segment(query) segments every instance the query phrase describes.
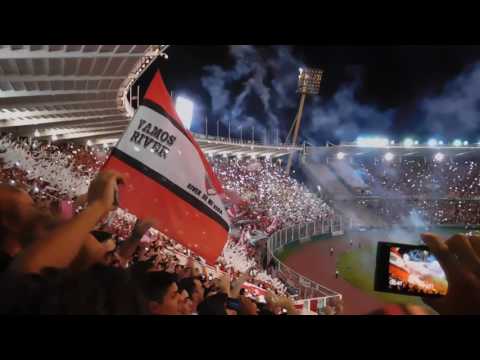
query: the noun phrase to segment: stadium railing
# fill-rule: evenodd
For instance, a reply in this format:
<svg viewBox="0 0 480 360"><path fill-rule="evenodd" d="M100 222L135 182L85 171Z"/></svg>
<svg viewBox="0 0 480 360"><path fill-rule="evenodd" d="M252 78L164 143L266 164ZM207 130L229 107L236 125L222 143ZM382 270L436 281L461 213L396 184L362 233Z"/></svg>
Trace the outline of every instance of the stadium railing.
<svg viewBox="0 0 480 360"><path fill-rule="evenodd" d="M318 283L300 274L286 265L277 258L276 254L287 246L296 242L302 243L310 241L314 236L338 236L343 234L343 222L342 217L335 216L329 219L323 219L308 223L300 224L279 230L273 233L267 240L267 260L269 265L274 263L275 275L289 286L298 290L298 295L297 306L302 305L303 309L310 310L314 309L318 314L331 298L341 302L342 298L341 294Z"/></svg>

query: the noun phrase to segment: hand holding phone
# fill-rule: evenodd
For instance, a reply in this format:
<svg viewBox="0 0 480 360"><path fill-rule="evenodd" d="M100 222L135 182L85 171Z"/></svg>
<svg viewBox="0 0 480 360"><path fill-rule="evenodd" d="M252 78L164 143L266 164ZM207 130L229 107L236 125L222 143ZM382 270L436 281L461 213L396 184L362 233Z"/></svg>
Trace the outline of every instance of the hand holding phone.
<svg viewBox="0 0 480 360"><path fill-rule="evenodd" d="M422 239L428 246L438 259L442 267L445 271L449 284L448 292L446 296L438 298L424 298L423 301L441 314L480 314L480 237L461 234L454 235L445 241L439 236L431 233L426 233L421 235Z"/></svg>

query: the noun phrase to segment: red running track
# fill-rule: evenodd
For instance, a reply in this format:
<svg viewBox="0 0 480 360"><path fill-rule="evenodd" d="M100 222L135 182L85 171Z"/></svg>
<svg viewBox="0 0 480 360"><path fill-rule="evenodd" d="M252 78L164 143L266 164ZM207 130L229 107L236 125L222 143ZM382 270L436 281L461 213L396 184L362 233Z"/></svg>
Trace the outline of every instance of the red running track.
<svg viewBox="0 0 480 360"><path fill-rule="evenodd" d="M296 251L285 260L285 264L301 274L329 288L342 294L343 298L344 309L343 314L350 315L354 315L367 314L386 305L386 303L367 293L354 287L340 277L336 278L335 276L337 256L351 248L349 242L342 237L341 238L324 240L304 244ZM330 256L330 247L334 247L334 254ZM353 246L358 246L358 241L354 241Z"/></svg>

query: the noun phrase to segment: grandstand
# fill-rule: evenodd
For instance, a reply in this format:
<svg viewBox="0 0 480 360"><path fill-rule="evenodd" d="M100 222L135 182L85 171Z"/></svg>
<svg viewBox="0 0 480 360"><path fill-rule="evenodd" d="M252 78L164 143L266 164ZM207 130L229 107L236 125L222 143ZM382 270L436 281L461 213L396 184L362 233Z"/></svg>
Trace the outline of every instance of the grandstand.
<svg viewBox="0 0 480 360"><path fill-rule="evenodd" d="M164 56L169 45L2 45L0 49L0 132L4 133L1 138L4 166L1 180L20 185L29 191L32 196L42 202L52 199L60 201L77 197L85 193L93 175L102 164L109 147L117 142L134 114L135 90L132 85L158 56ZM284 183L275 187L306 197L292 199L300 204L309 203L315 199L304 188L278 170L266 164L276 160L282 161L289 155L305 151L304 147L285 144L273 144L197 134L193 134L202 149L214 165L220 159L248 159L244 166L249 169L250 161L256 162L275 178ZM240 243L231 243L225 250L220 268L208 270L219 275L224 271L246 271L249 267L261 263L266 249L271 259L274 254L267 250L265 241L274 230L297 223L305 217L301 212L289 214L288 209L276 210L274 222L265 217L262 224L251 223L258 211L265 211L270 205L265 204L254 209L249 220L240 219L239 224L231 231L241 236ZM264 270L258 267L253 286L272 287L281 293L285 291L284 284L277 279L273 273L288 282L289 293L302 296L297 299L298 307L310 313L319 311L328 304L325 297L338 297L337 293L299 275L285 279L285 266L276 258L276 269ZM134 218L126 212L120 219L110 221L118 225L111 229L125 236L132 230ZM185 251L171 239L177 258ZM313 208L306 208L311 218L315 218ZM328 222L321 229L328 232L332 223ZM310 304L304 307L306 297L314 298ZM171 256L171 250L165 249L165 256ZM323 208L311 203L323 213ZM259 177L256 183L261 183L263 179Z"/></svg>

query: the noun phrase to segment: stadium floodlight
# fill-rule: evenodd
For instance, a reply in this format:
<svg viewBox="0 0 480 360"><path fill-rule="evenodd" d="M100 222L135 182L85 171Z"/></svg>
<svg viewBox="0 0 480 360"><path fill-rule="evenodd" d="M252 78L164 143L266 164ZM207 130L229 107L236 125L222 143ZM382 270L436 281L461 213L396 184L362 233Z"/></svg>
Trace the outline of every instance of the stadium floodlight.
<svg viewBox="0 0 480 360"><path fill-rule="evenodd" d="M406 147L411 147L414 143L414 141L410 138L408 138L404 140L403 145Z"/></svg>
<svg viewBox="0 0 480 360"><path fill-rule="evenodd" d="M194 104L192 101L184 97L180 96L176 98L176 106L175 104L176 111L186 129L190 130L191 125L193 116Z"/></svg>
<svg viewBox="0 0 480 360"><path fill-rule="evenodd" d="M463 144L464 146L468 146L469 144L469 142L468 141L464 141Z"/></svg>
<svg viewBox="0 0 480 360"><path fill-rule="evenodd" d="M320 90L320 86L323 74L323 70L316 68L300 68L299 71L297 87L297 92L301 94L300 99L299 108L293 124L292 125L293 133L291 145L296 146L298 136L305 102L307 95L317 95ZM290 152L285 172L289 174L291 169L293 157L293 152ZM287 139L290 135L290 131L287 137Z"/></svg>
<svg viewBox="0 0 480 360"><path fill-rule="evenodd" d="M58 138L56 134L54 134L51 136L51 140L53 141L56 141Z"/></svg>
<svg viewBox="0 0 480 360"><path fill-rule="evenodd" d="M444 145L444 143L441 139L439 142L438 140L438 145Z"/></svg>
<svg viewBox="0 0 480 360"><path fill-rule="evenodd" d="M319 93L321 80L322 80L323 70L319 69L312 68L308 68L304 69L300 68L298 78L297 92L303 94L310 94L315 95Z"/></svg>
<svg viewBox="0 0 480 360"><path fill-rule="evenodd" d="M443 161L443 160L445 156L443 153L439 152L435 154L434 159L435 161L439 162Z"/></svg>
<svg viewBox="0 0 480 360"><path fill-rule="evenodd" d="M359 137L356 139L356 143L358 146L367 147L384 147L388 146L389 142L390 141L386 138L380 137Z"/></svg>
<svg viewBox="0 0 480 360"><path fill-rule="evenodd" d="M419 143L419 141L417 140L415 140L414 145L418 145Z"/></svg>
<svg viewBox="0 0 480 360"><path fill-rule="evenodd" d="M346 154L342 152L338 152L336 156L338 160L340 160L344 159L344 158Z"/></svg>
<svg viewBox="0 0 480 360"><path fill-rule="evenodd" d="M462 145L462 141L458 139L457 139L453 141L453 146L458 147Z"/></svg>
<svg viewBox="0 0 480 360"><path fill-rule="evenodd" d="M438 142L436 139L431 139L429 140L428 141L428 146L433 147L437 146Z"/></svg>
<svg viewBox="0 0 480 360"><path fill-rule="evenodd" d="M392 139L390 142L390 145L394 145L395 143L394 139L393 141Z"/></svg>
<svg viewBox="0 0 480 360"><path fill-rule="evenodd" d="M390 152L388 152L384 155L384 159L387 161L392 161L394 157L394 154Z"/></svg>

